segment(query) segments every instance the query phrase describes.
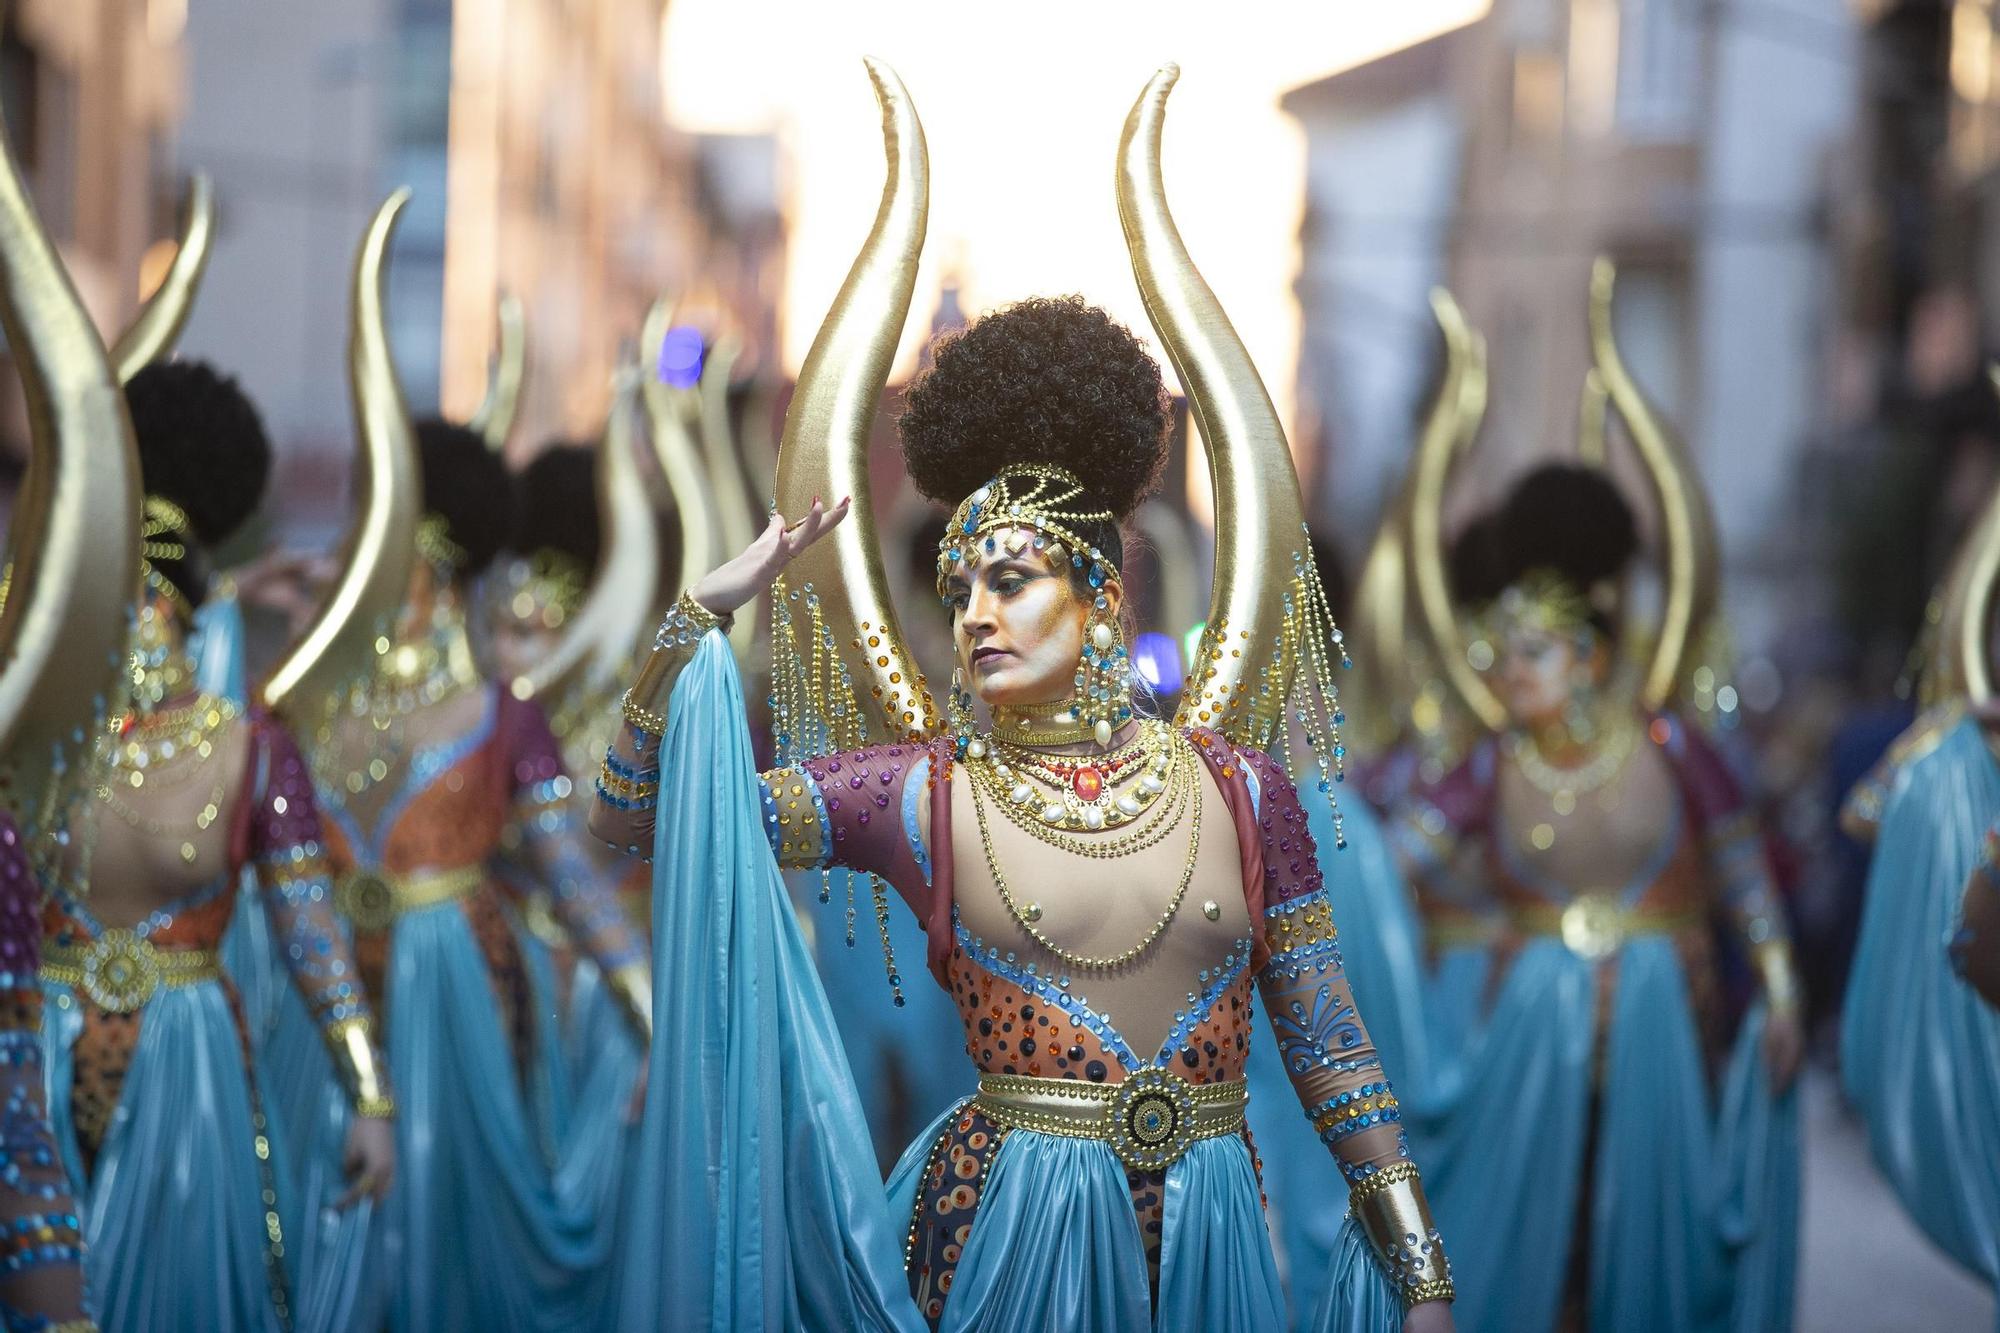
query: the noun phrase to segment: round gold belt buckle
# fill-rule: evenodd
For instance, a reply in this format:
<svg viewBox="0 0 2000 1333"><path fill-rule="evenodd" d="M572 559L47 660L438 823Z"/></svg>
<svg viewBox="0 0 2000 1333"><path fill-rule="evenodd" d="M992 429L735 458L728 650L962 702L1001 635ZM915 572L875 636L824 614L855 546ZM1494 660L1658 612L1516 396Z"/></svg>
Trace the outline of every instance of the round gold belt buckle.
<svg viewBox="0 0 2000 1333"><path fill-rule="evenodd" d="M1133 1075L1121 1083L1109 1107L1109 1141L1114 1151L1127 1166L1135 1170L1162 1170L1184 1155L1193 1138L1195 1103L1191 1084L1171 1071L1152 1067Z"/></svg>
<svg viewBox="0 0 2000 1333"><path fill-rule="evenodd" d="M82 959L82 988L95 1004L106 1011L121 1013L136 1011L148 1001L161 984L161 972L157 951L151 943L127 930L118 929L105 932L84 952Z"/></svg>
<svg viewBox="0 0 2000 1333"><path fill-rule="evenodd" d="M1561 936L1565 945L1577 956L1587 961L1599 961L1618 950L1625 938L1625 911L1617 902L1604 896L1592 894L1577 898L1564 907L1560 920Z"/></svg>
<svg viewBox="0 0 2000 1333"><path fill-rule="evenodd" d="M396 920L396 895L390 883L380 875L367 871L354 871L344 878L336 890L336 908L359 930L374 932L388 930Z"/></svg>

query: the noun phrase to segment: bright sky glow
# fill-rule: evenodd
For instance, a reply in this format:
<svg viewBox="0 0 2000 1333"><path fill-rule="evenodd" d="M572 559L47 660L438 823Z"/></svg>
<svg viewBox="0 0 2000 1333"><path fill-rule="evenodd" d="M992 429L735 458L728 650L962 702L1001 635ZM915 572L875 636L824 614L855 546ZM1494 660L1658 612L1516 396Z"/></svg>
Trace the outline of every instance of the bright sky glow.
<svg viewBox="0 0 2000 1333"><path fill-rule="evenodd" d="M1246 342L1289 425L1300 319L1292 291L1304 184L1302 135L1276 103L1283 92L1478 18L1489 0L1359 0L1108 3L1103 0L1022 0L1003 6L912 0L673 0L663 32L668 117L687 131L777 133L782 144L789 237L782 354L788 372L795 372L871 221L883 179L879 119L860 56L885 58L905 80L927 132L932 178L929 240L896 374L909 373L947 273L957 273L969 315L1027 295L1081 292L1153 343L1122 246L1112 186L1117 139L1128 108L1159 63L1177 59L1184 72L1169 105L1164 152L1169 195L1183 239Z"/></svg>

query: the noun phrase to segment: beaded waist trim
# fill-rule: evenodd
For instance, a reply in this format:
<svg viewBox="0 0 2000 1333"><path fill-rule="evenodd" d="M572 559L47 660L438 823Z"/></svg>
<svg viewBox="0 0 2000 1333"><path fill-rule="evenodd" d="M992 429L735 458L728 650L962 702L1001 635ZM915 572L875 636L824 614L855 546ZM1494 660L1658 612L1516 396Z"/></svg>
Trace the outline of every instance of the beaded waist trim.
<svg viewBox="0 0 2000 1333"><path fill-rule="evenodd" d="M1133 1170L1160 1170L1178 1160L1195 1141L1239 1133L1244 1127L1248 1095L1245 1081L1195 1085L1169 1070L1153 1068L1138 1072L1119 1084L1094 1084L1071 1080L983 1074L973 1106L997 1126L1103 1141Z"/></svg>
<svg viewBox="0 0 2000 1333"><path fill-rule="evenodd" d="M43 947L40 969L44 978L82 990L102 1010L121 1013L135 1011L144 1006L159 989L184 987L219 979L223 975L218 952L212 949L164 949L124 928L108 930L86 946L48 944Z"/></svg>
<svg viewBox="0 0 2000 1333"><path fill-rule="evenodd" d="M1651 910L1631 908L1606 895L1585 894L1564 905L1539 905L1510 907L1509 916L1513 926L1523 934L1559 938L1575 955L1594 962L1617 951L1633 936L1672 934L1701 924L1706 919L1699 909Z"/></svg>
<svg viewBox="0 0 2000 1333"><path fill-rule="evenodd" d="M334 902L335 908L359 930L378 931L389 929L403 915L463 898L485 883L488 875L482 865L469 865L446 870L399 875L367 870L350 871L335 887Z"/></svg>

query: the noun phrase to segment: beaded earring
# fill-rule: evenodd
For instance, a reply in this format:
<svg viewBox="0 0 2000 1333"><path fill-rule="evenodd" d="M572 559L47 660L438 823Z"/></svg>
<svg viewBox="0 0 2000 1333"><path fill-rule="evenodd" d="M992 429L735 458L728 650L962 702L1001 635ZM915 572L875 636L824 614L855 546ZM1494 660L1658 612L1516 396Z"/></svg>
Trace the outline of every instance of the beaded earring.
<svg viewBox="0 0 2000 1333"><path fill-rule="evenodd" d="M1108 749L1116 730L1132 717L1132 669L1128 650L1114 616L1110 613L1108 599L1099 594L1086 625L1086 637L1075 680L1078 716L1089 725L1098 747Z"/></svg>
<svg viewBox="0 0 2000 1333"><path fill-rule="evenodd" d="M963 668L954 668L948 699L948 728L953 737L956 757L962 761L975 743L976 721L972 709L972 697L963 685Z"/></svg>

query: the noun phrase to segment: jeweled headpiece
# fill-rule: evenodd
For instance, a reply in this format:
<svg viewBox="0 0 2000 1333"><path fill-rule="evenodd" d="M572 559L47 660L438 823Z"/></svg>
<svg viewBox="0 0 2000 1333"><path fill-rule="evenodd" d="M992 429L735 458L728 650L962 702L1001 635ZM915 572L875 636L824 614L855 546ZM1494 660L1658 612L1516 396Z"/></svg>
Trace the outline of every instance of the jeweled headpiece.
<svg viewBox="0 0 2000 1333"><path fill-rule="evenodd" d="M1570 580L1554 570L1542 568L1530 571L1502 591L1478 618L1490 634L1504 634L1510 630L1533 629L1566 636L1578 634L1592 628L1593 601Z"/></svg>
<svg viewBox="0 0 2000 1333"><path fill-rule="evenodd" d="M546 629L560 628L582 605L588 586L590 571L573 554L542 547L528 556L508 560L501 570L503 609L517 621L535 623Z"/></svg>
<svg viewBox="0 0 2000 1333"><path fill-rule="evenodd" d="M1017 555L1030 546L1053 564L1067 558L1072 567L1083 571L1093 589L1120 579L1119 572L1095 546L1077 532L1077 525L1116 521L1111 510L1071 507L1085 495L1085 487L1072 473L1060 467L1043 464L1017 464L1003 468L993 479L970 494L954 513L938 548L938 590L942 596L950 573L962 566L970 573L986 556ZM1013 535L1003 539L996 533L1010 529Z"/></svg>
<svg viewBox="0 0 2000 1333"><path fill-rule="evenodd" d="M433 512L424 514L416 527L415 544L417 552L433 565L451 571L462 569L469 559L466 549L451 538L449 521L442 515Z"/></svg>

